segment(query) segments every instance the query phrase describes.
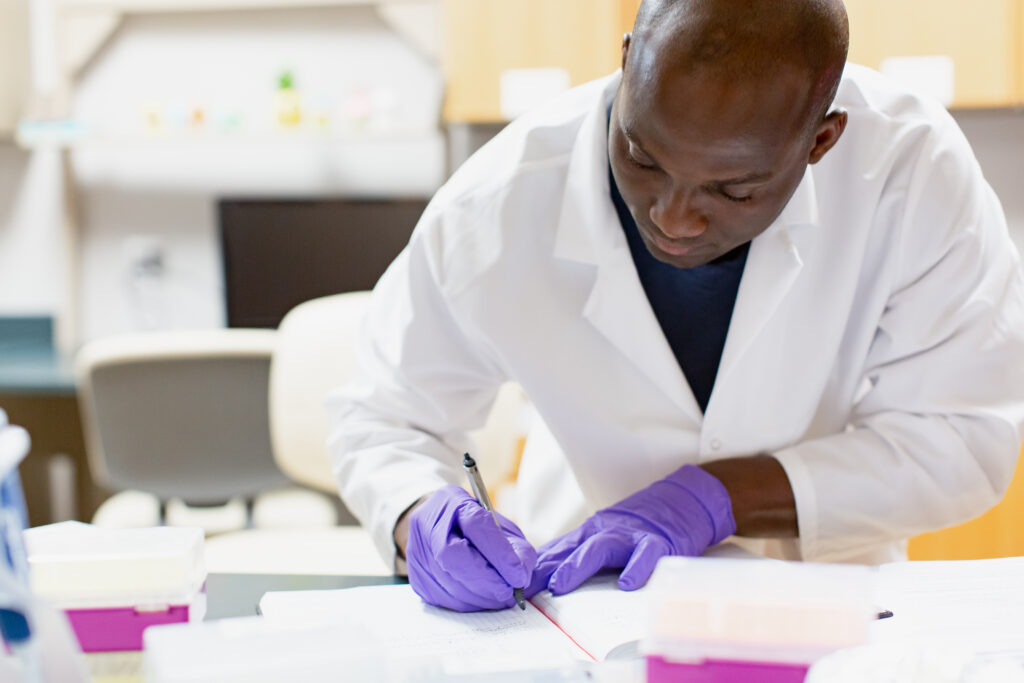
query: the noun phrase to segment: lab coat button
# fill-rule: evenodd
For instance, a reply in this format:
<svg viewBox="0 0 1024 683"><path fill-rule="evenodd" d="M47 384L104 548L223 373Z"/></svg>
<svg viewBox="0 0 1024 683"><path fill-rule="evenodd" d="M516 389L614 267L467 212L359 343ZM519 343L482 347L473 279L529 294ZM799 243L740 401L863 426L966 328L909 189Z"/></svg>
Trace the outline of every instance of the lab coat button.
<svg viewBox="0 0 1024 683"><path fill-rule="evenodd" d="M717 451L721 449L722 445L721 441L717 438L710 441L710 446L713 451Z"/></svg>

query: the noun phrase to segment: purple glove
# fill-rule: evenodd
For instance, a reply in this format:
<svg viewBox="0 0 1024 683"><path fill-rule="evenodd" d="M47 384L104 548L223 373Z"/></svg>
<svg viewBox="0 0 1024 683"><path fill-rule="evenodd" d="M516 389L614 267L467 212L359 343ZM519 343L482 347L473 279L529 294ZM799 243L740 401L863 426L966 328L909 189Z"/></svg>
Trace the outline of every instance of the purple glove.
<svg viewBox="0 0 1024 683"><path fill-rule="evenodd" d="M505 517L498 515L501 528L496 525L491 513L460 487L449 485L437 491L410 514L410 528L406 551L407 566L410 584L418 595L427 603L462 612L507 608L515 604L513 587L523 587L529 582L538 554L517 526Z"/></svg>
<svg viewBox="0 0 1024 683"><path fill-rule="evenodd" d="M728 492L719 480L698 467L686 465L663 479L611 506L595 513L576 529L542 546L527 596L547 588L555 595L571 592L602 568L624 568L618 579L618 586L625 591L642 587L648 580L658 560L665 555L695 556L734 533L736 528Z"/></svg>

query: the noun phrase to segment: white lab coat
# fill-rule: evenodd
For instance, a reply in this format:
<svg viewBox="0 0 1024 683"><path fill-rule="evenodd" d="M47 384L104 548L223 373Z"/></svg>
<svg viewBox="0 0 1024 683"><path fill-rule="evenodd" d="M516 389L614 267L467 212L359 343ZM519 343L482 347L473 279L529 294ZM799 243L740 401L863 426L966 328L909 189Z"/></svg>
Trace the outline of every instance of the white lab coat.
<svg viewBox="0 0 1024 683"><path fill-rule="evenodd" d="M1024 416L1024 286L1002 212L962 134L945 110L896 89L871 70L849 66L836 102L849 112L849 127L835 148L807 174L777 221L752 243L710 403L702 414L648 304L609 195L606 108L618 86L618 75L574 89L555 103L516 121L463 166L431 202L406 249L376 286L361 348L359 380L330 398L332 458L343 499L373 535L386 560L393 560L392 528L401 512L421 495L462 479L458 464L467 431L482 424L499 384L510 378L521 384L559 443L591 509L611 504L684 465L760 453L774 454L789 476L797 505L800 539L771 543L770 554L810 560L885 561L905 556L903 538L975 517L999 500L1014 470Z"/></svg>

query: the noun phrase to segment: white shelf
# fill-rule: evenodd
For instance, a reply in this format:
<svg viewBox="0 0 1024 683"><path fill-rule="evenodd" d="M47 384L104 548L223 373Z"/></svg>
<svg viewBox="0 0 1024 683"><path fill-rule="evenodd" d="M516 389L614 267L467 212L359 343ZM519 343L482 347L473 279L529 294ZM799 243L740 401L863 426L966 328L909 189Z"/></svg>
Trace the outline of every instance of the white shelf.
<svg viewBox="0 0 1024 683"><path fill-rule="evenodd" d="M82 187L105 187L122 191L168 193L181 192L216 195L253 195L384 194L430 196L442 184L445 171L445 145L441 131L399 136L289 134L188 136L161 138L82 139L69 147L74 179ZM416 158L417 164L402 163Z"/></svg>
<svg viewBox="0 0 1024 683"><path fill-rule="evenodd" d="M58 9L111 11L121 13L164 13L250 10L262 9L349 6L361 6L374 7L386 5L431 4L437 0L55 0Z"/></svg>

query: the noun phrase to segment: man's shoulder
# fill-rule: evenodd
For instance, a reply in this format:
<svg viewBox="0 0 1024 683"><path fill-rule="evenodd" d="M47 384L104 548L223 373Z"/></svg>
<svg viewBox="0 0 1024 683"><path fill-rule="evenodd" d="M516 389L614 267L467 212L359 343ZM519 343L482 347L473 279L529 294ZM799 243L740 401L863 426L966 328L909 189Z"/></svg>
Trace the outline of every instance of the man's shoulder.
<svg viewBox="0 0 1024 683"><path fill-rule="evenodd" d="M953 118L938 100L916 93L897 82L870 68L848 62L845 69L835 104L861 117L879 127L923 126L944 130L955 125Z"/></svg>
<svg viewBox="0 0 1024 683"><path fill-rule="evenodd" d="M847 64L835 104L849 114L848 124L839 145L829 155L831 172L822 170L823 177L829 174L837 181L848 182L853 178L860 178L870 187L874 181L892 187L906 185L910 175L929 167L927 160L944 159L949 184L958 185L974 172L976 160L968 142L953 117L940 101L915 93L877 71L854 64ZM892 182L895 175L903 178L897 182Z"/></svg>

